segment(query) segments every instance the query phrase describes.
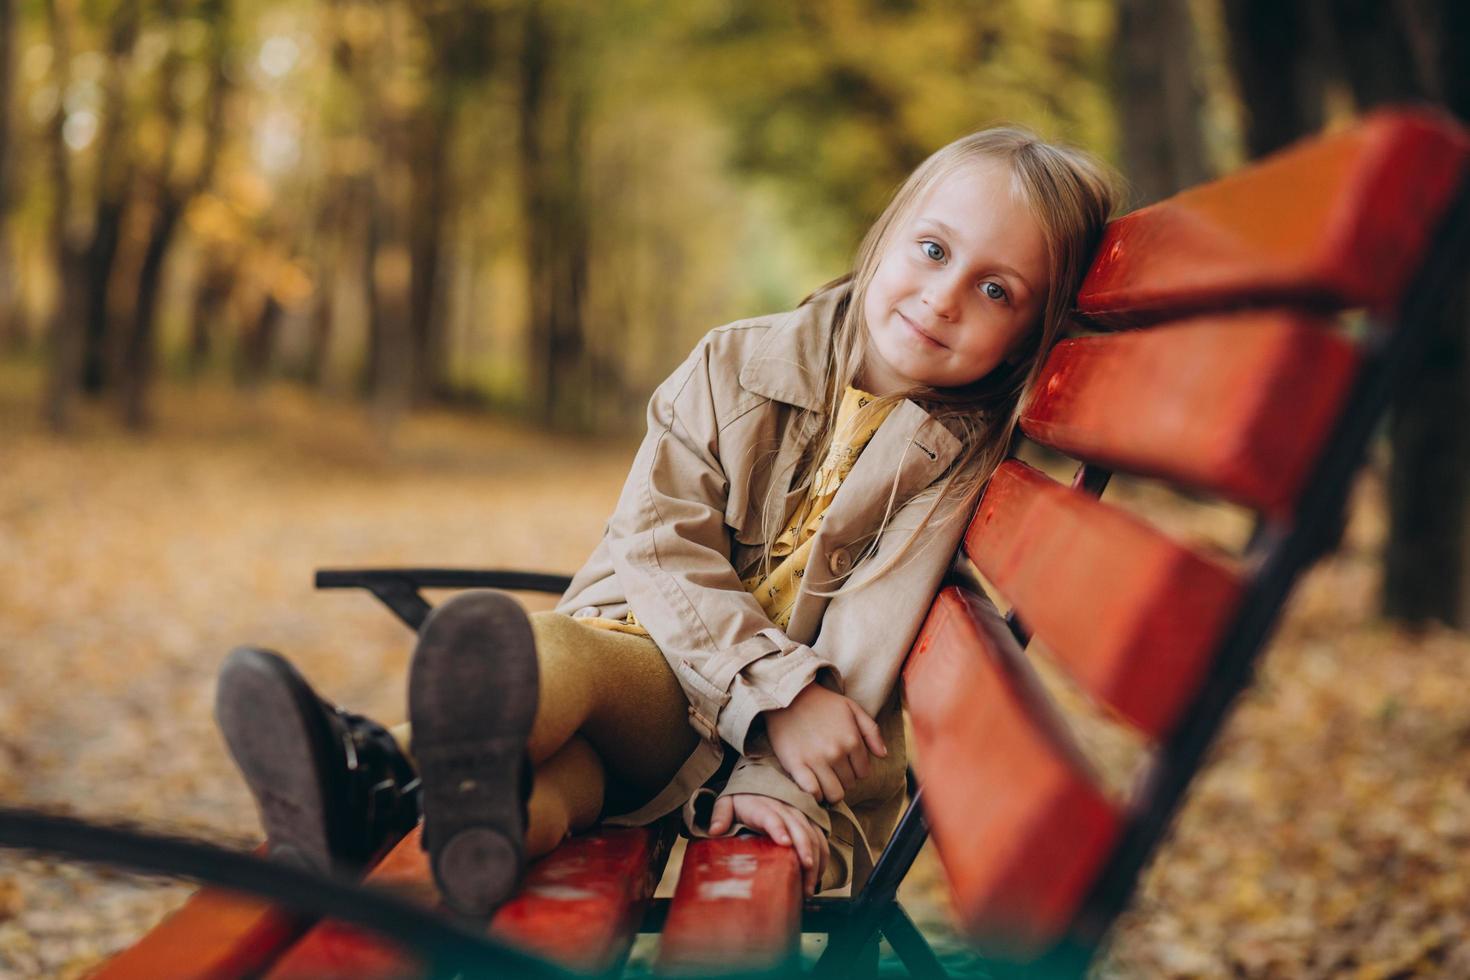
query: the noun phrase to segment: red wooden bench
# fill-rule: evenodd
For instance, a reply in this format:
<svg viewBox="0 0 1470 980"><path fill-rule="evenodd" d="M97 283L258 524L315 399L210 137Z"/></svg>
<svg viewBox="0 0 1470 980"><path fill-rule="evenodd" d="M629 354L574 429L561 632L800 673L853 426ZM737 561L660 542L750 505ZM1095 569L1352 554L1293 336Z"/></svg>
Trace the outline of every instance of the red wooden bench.
<svg viewBox="0 0 1470 980"><path fill-rule="evenodd" d="M1421 357L1421 326L1464 265L1469 224L1464 187L1470 144L1457 125L1425 112L1382 113L1113 222L1078 299L1078 312L1102 332L1061 342L1021 420L1026 436L1079 462L1070 487L1014 458L995 474L970 525L952 580L936 598L903 673L920 787L869 882L854 898L802 902L793 854L759 837L690 843L672 900L650 898L670 850L668 828L605 829L572 840L533 867L520 894L493 918L490 935L581 973L616 973L638 931L662 931L657 970L701 975L791 967L802 930L830 935L817 972L844 977L870 965L874 938L881 932L914 975L943 975L938 961L895 899L897 886L932 829L963 932L997 962L1080 972L1127 901L1233 699L1241 691L1296 576L1337 541L1346 491L1391 391ZM329 920L313 928L260 902L206 889L96 976L404 976L427 969L422 954ZM1251 509L1257 530L1241 554L1222 556L1189 547L1100 497L1112 471L1143 475ZM1033 634L1070 682L1147 743L1145 776L1124 793L1104 785L1069 712L1026 647ZM319 586L369 588L412 627L428 613L419 588L481 586L560 591L566 579L520 573L394 570L320 573ZM424 857L411 834L366 879L425 906L436 902ZM988 615L973 595L987 584L1012 610L1005 621ZM1357 310L1346 329L1335 315Z"/></svg>

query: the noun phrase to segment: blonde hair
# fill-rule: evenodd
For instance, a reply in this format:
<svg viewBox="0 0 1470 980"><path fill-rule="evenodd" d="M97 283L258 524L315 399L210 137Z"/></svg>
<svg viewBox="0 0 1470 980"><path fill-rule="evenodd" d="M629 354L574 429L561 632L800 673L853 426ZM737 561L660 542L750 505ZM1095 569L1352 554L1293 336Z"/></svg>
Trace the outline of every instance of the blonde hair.
<svg viewBox="0 0 1470 980"><path fill-rule="evenodd" d="M796 519L804 522L811 505L809 491L818 464L830 450L838 406L847 387L855 383L869 354L869 338L863 314L868 287L896 231L906 223L921 200L941 179L970 164L999 161L1011 169L1014 192L1029 205L1044 235L1050 278L1040 321L998 367L973 383L957 388L920 387L875 399L872 410L910 398L959 435L964 448L948 470L919 526L898 551L863 584L871 583L901 559L943 503L970 511L983 485L1010 451L1021 404L1041 371L1044 358L1070 316L1073 299L1118 196L1118 182L1112 171L1084 150L1046 142L1027 130L1010 126L985 129L960 138L931 154L900 186L860 244L852 272L820 288L802 303L830 288L850 282L850 292L838 310L826 371L826 410L803 421L816 429L790 489L804 491ZM774 479L762 513L762 577L770 574L773 545L784 528L780 488ZM897 466L883 521L853 565L854 569L873 552L892 514L898 487Z"/></svg>

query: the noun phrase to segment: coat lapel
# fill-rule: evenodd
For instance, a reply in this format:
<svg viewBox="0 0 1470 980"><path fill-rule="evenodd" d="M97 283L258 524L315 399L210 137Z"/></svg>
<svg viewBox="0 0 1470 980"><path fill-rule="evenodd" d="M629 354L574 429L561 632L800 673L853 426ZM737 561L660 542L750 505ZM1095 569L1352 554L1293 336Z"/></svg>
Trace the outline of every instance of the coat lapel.
<svg viewBox="0 0 1470 980"><path fill-rule="evenodd" d="M838 489L812 541L811 552L787 632L797 642L812 643L829 597L813 595L809 590L834 591L843 579L830 567L831 556L840 548L846 549L854 560L867 545L886 509L897 471L899 480L893 500L894 515L914 495L931 484L947 469L962 449L960 440L945 426L908 399L896 407L882 423Z"/></svg>
<svg viewBox="0 0 1470 980"><path fill-rule="evenodd" d="M956 458L962 447L959 438L910 399L897 406L881 424L839 488L815 536L787 634L799 643L813 643L829 597L811 595L808 588L831 591L841 582L830 567L831 554L839 548L847 548L854 560L867 544L887 506L896 471L899 475L893 509L895 514L911 496L930 485ZM811 411L827 409L827 393L823 384L837 306L849 292L844 284L821 293L776 324L742 367L738 381L748 391ZM796 463L811 441L805 426L790 426L783 435L775 466L776 478L790 482ZM784 510L788 518L799 502L800 492L787 490Z"/></svg>

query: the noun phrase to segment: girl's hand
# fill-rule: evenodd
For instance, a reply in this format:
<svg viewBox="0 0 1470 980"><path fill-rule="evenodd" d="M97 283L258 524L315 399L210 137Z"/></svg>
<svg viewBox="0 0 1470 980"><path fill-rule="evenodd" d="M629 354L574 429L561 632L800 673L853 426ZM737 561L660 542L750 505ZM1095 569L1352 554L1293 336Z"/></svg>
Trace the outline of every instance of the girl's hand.
<svg viewBox="0 0 1470 980"><path fill-rule="evenodd" d="M766 835L779 844L792 847L796 852L802 868L804 893L813 896L819 886L828 855L827 845L822 831L794 806L777 799L760 795L738 793L716 799L709 825L710 834L717 836L726 832L737 821Z"/></svg>
<svg viewBox="0 0 1470 980"><path fill-rule="evenodd" d="M868 751L883 758L888 754L877 724L855 701L812 682L786 708L764 712L767 734L776 757L795 782L819 801L829 804L839 803L855 781L869 775Z"/></svg>

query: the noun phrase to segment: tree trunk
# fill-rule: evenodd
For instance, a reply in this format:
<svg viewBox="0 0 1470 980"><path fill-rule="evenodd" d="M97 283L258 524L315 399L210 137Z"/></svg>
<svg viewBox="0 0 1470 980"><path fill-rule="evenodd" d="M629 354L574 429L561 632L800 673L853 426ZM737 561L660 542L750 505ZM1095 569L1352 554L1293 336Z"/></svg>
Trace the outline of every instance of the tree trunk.
<svg viewBox="0 0 1470 980"><path fill-rule="evenodd" d="M119 377L121 415L125 427L136 431L147 427L150 420L146 398L152 381L156 327L157 303L161 289L163 265L185 202L167 194L164 199L158 203L140 272L132 326L127 335L121 358Z"/></svg>
<svg viewBox="0 0 1470 980"><path fill-rule="evenodd" d="M64 432L70 428L73 405L80 377L81 358L82 293L73 286L81 279L82 254L71 238L67 206L72 199L72 184L67 151L63 137L64 111L59 101L47 126L45 142L53 191L50 237L58 280L57 301L47 333L50 347L48 376L42 404L42 415L53 432ZM56 0L44 0L51 36L58 91L66 91L70 83L70 39L68 26Z"/></svg>
<svg viewBox="0 0 1470 980"><path fill-rule="evenodd" d="M555 428L582 429L590 423L593 407L588 377L582 318L588 263L589 240L582 168L583 95L561 67L569 62L539 7L533 3L526 8L520 55L521 91L519 105L521 175L529 282L530 405L541 423Z"/></svg>
<svg viewBox="0 0 1470 980"><path fill-rule="evenodd" d="M1366 0L1322 0L1306 5L1272 3L1267 0L1226 0L1225 10L1233 60L1250 116L1247 141L1252 155L1263 154L1317 128L1321 117L1323 78L1329 70L1340 76L1360 107L1428 98L1445 106L1462 121L1470 121L1470 68L1464 54L1470 44L1470 7L1461 0L1388 4ZM1470 297L1463 279L1452 295L1444 297L1433 323L1417 325L1429 332L1426 360L1392 405L1388 429L1392 453L1389 476L1389 539L1385 550L1384 614L1418 624L1435 619L1470 630L1470 429L1462 421L1470 416Z"/></svg>
<svg viewBox="0 0 1470 980"><path fill-rule="evenodd" d="M1463 423L1470 415L1470 280L1467 274L1441 305L1432 323L1420 325L1431 333L1422 368L1396 397L1390 421L1391 440L1389 538L1386 552L1383 606L1386 614L1415 624L1435 620L1470 631L1470 428ZM1441 103L1463 122L1470 122L1470 70L1464 55L1470 42L1470 12L1461 0L1409 7L1415 16L1402 22L1391 14L1407 10L1401 6L1387 8L1361 0L1336 0L1336 15L1348 78L1363 106L1428 96Z"/></svg>
<svg viewBox="0 0 1470 980"><path fill-rule="evenodd" d="M369 239L372 244L369 280L373 299L371 313L371 373L370 404L373 423L381 438L389 441L410 398L414 373L410 323L411 258L402 238L402 219L391 191L386 193L380 188Z"/></svg>
<svg viewBox="0 0 1470 980"><path fill-rule="evenodd" d="M1139 205L1153 202L1210 178L1201 126L1203 93L1194 71L1196 42L1195 29L1188 5L1170 0L1119 0L1113 56L1116 92L1120 115L1125 172L1135 190Z"/></svg>
<svg viewBox="0 0 1470 980"><path fill-rule="evenodd" d="M452 94L443 80L435 82L436 91L431 96L434 107L427 120L427 130L416 141L423 151L414 176L414 200L410 220L411 279L409 303L410 334L412 339L414 372L412 391L414 400L421 401L440 397L445 393L447 370L443 276L440 258L450 204L448 157L454 117Z"/></svg>
<svg viewBox="0 0 1470 980"><path fill-rule="evenodd" d="M1224 0L1223 9L1229 44L1229 53L1246 118L1245 141L1249 157L1260 157L1320 128L1324 119L1325 68L1321 40L1312 30L1312 21L1307 4L1269 0Z"/></svg>
<svg viewBox="0 0 1470 980"><path fill-rule="evenodd" d="M192 376L202 373L212 351L218 325L235 282L235 270L219 257L206 255L202 269L195 287L189 326L190 335L187 359L187 370Z"/></svg>
<svg viewBox="0 0 1470 980"><path fill-rule="evenodd" d="M1464 422L1470 418L1470 321L1467 317L1466 277L1444 304L1444 313L1422 327L1431 331L1426 357L1409 383L1397 394L1390 417L1389 536L1386 552L1383 606L1385 615L1418 624L1434 619L1463 630L1470 630L1470 429Z"/></svg>
<svg viewBox="0 0 1470 980"><path fill-rule="evenodd" d="M259 386L269 373L284 308L273 292L268 290L264 295L259 313L255 320L244 333L237 369L244 387L253 389Z"/></svg>
<svg viewBox="0 0 1470 980"><path fill-rule="evenodd" d="M176 84L182 59L176 47L171 48L161 67L158 91L165 119L169 149L152 181L155 188L154 213L136 287L136 299L132 318L124 338L120 363L120 407L124 425L137 431L149 424L147 401L154 365L157 329L156 318L165 260L182 215L193 197L204 190L212 179L223 134L224 101L226 92L227 18L226 0L208 0L199 10L211 27L210 64L211 69L205 121L206 144L198 170L184 188L174 186L175 153L183 110L176 97ZM177 2L163 3L162 12L170 22L178 18Z"/></svg>
<svg viewBox="0 0 1470 980"><path fill-rule="evenodd" d="M86 250L84 282L80 284L86 295L86 315L83 334L82 391L97 396L109 385L109 358L112 342L109 327L108 287L117 255L128 193L133 181L132 156L126 145L126 62L136 37L139 23L139 0L123 0L114 12L109 28L107 82L97 154L99 169L97 200L91 240Z"/></svg>
<svg viewBox="0 0 1470 980"><path fill-rule="evenodd" d="M15 78L15 37L19 27L19 18L16 0L0 0L0 349L18 350L24 346L26 339L17 286L19 275L16 269L9 236L9 219L14 201L14 131L16 93Z"/></svg>

